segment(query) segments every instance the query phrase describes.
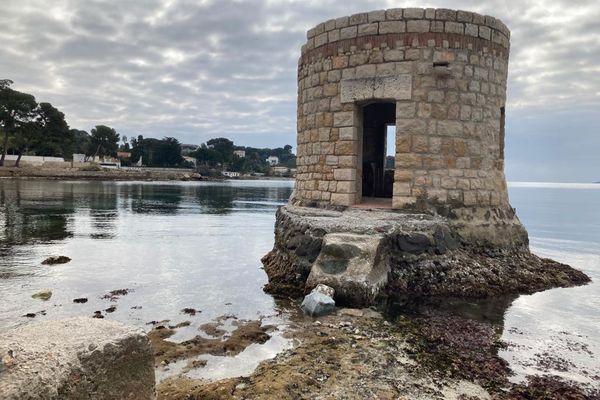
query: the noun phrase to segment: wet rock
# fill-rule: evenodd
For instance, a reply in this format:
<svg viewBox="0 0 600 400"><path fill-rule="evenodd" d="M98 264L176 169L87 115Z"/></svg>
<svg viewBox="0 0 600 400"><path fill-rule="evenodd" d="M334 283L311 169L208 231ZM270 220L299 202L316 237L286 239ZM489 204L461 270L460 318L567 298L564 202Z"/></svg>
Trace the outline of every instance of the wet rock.
<svg viewBox="0 0 600 400"><path fill-rule="evenodd" d="M9 331L0 336L0 355L11 354L11 362L5 366L0 374L0 397L7 400L18 399L117 399L142 400L155 398L154 389L155 380L153 354L147 337L141 329L133 328L117 322L80 317L66 320L33 323Z"/></svg>
<svg viewBox="0 0 600 400"><path fill-rule="evenodd" d="M315 289L309 294L305 297L301 305L302 311L309 316L316 317L334 313L336 309L335 302L333 298Z"/></svg>
<svg viewBox="0 0 600 400"><path fill-rule="evenodd" d="M400 213L385 211L351 209L336 211L286 205L279 208L276 217L274 248L262 260L269 281L264 289L271 294L285 298L303 296L308 289L321 282L336 289L335 301L339 305L358 307L376 304L379 295L399 295L414 298L445 297L474 298L513 294L531 293L555 287L569 287L590 283L589 277L567 265L539 257L528 250L526 233L513 214L477 218L472 224L461 225L456 221L466 221L465 216L456 215L456 219L435 215ZM377 252L368 245L358 243L360 238L376 241L382 237ZM349 237L349 241L331 240L344 235ZM479 238L490 237L489 242L472 239L475 235Z"/></svg>
<svg viewBox="0 0 600 400"><path fill-rule="evenodd" d="M73 299L74 304L75 303L79 303L82 304L87 302L89 300L86 298L77 298Z"/></svg>
<svg viewBox="0 0 600 400"><path fill-rule="evenodd" d="M39 299L45 301L49 300L52 296L52 292L51 291L46 289L38 292L32 295L31 297L35 299Z"/></svg>
<svg viewBox="0 0 600 400"><path fill-rule="evenodd" d="M162 325L154 327L148 334L152 344L155 354L155 363L157 366L171 363L180 359L193 357L204 354L209 354L217 356L233 356L240 353L249 346L254 343L261 344L265 343L271 336L267 333L275 328L268 325L263 326L260 321L244 321L239 323L233 331L225 337L213 338L208 338L200 336L181 342L174 342L166 339L170 337L177 331Z"/></svg>
<svg viewBox="0 0 600 400"><path fill-rule="evenodd" d="M199 313L202 311L192 308L185 308L181 310L182 313L193 316L197 314L195 313Z"/></svg>
<svg viewBox="0 0 600 400"><path fill-rule="evenodd" d="M332 233L324 236L321 251L317 259L313 265L307 281L308 287L321 283L334 288L336 293L336 299L343 304L359 305L364 304L371 304L387 283L388 278L389 266L382 242L383 235L372 234L368 235L340 233Z"/></svg>
<svg viewBox="0 0 600 400"><path fill-rule="evenodd" d="M116 306L113 305L108 308L104 310L107 313L114 313L112 312L116 311Z"/></svg>
<svg viewBox="0 0 600 400"><path fill-rule="evenodd" d="M52 256L45 259L42 263L42 264L47 265L64 264L69 262L72 260L68 257L64 256Z"/></svg>
<svg viewBox="0 0 600 400"><path fill-rule="evenodd" d="M115 301L120 297L128 294L133 291L133 289L129 289L125 288L127 289L121 289L113 290L106 294L101 297L101 299L107 299L111 301Z"/></svg>
<svg viewBox="0 0 600 400"><path fill-rule="evenodd" d="M185 321L178 323L174 325L169 325L168 328L171 329L177 329L183 327L190 326L191 324L191 322L189 321Z"/></svg>
<svg viewBox="0 0 600 400"><path fill-rule="evenodd" d="M363 317L361 316L365 315L361 309L347 308L342 308L337 311L337 315L340 316Z"/></svg>
<svg viewBox="0 0 600 400"><path fill-rule="evenodd" d="M432 247L432 243L430 238L426 235L419 233L414 233L410 235L407 234L398 236L397 241L397 245L400 250L404 252L415 254L419 254L427 252Z"/></svg>

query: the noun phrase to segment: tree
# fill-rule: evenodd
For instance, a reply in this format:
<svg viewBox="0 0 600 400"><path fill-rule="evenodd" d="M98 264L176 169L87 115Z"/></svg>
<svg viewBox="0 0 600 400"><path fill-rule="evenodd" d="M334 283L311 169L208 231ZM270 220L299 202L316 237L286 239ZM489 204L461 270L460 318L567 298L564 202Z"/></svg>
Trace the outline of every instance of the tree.
<svg viewBox="0 0 600 400"><path fill-rule="evenodd" d="M207 141L207 147L213 150L218 154L218 158L217 162L223 163L227 163L231 161L233 154L234 144L231 140L224 138L217 138Z"/></svg>
<svg viewBox="0 0 600 400"><path fill-rule="evenodd" d="M182 165L184 160L181 154L181 145L177 139L170 137L166 137L161 140L152 138L144 138L140 135L137 139L131 139L131 162L135 163L139 161L140 157L144 160L144 165L150 166L171 167L176 167Z"/></svg>
<svg viewBox="0 0 600 400"><path fill-rule="evenodd" d="M65 119L65 115L49 103L39 103L39 107L36 110L36 115L35 120L39 127L43 140L38 141L34 147L30 147L36 152L36 155L47 156L57 156L68 157L72 156L75 139L73 132L70 129Z"/></svg>
<svg viewBox="0 0 600 400"><path fill-rule="evenodd" d="M20 124L15 130L10 145L17 153L18 155L17 159L15 163L15 167L19 167L20 161L24 152L39 145L43 140L41 125L35 121L29 121L29 122Z"/></svg>
<svg viewBox="0 0 600 400"><path fill-rule="evenodd" d="M133 137L130 141L131 145L131 162L133 163L137 163L141 157L143 161L143 151L142 144L144 139L142 135L138 135L138 137L137 138Z"/></svg>
<svg viewBox="0 0 600 400"><path fill-rule="evenodd" d="M74 139L73 152L79 154L84 154L86 155L91 154L92 150L91 135L87 132L82 130L72 129L71 128L70 133Z"/></svg>
<svg viewBox="0 0 600 400"><path fill-rule="evenodd" d="M118 149L119 135L114 129L103 125L98 125L91 130L91 138L92 148L95 149L93 155L94 157L115 156Z"/></svg>
<svg viewBox="0 0 600 400"><path fill-rule="evenodd" d="M0 80L0 130L2 134L2 154L0 158L0 166L4 165L5 158L8 150L9 142L9 135L17 135L27 129L26 125L30 123L35 116L35 112L37 105L34 96L14 90L10 86L13 82L9 80Z"/></svg>
<svg viewBox="0 0 600 400"><path fill-rule="evenodd" d="M123 135L121 139L123 144L119 146L119 151L128 152L131 150L128 140L127 136Z"/></svg>
<svg viewBox="0 0 600 400"><path fill-rule="evenodd" d="M220 154L214 149L209 147L203 143L193 154L193 155L201 165L214 166L220 162Z"/></svg>
<svg viewBox="0 0 600 400"><path fill-rule="evenodd" d="M154 162L157 165L166 167L179 166L184 160L181 154L181 146L178 140L172 137L166 137L160 142L159 146L155 155Z"/></svg>

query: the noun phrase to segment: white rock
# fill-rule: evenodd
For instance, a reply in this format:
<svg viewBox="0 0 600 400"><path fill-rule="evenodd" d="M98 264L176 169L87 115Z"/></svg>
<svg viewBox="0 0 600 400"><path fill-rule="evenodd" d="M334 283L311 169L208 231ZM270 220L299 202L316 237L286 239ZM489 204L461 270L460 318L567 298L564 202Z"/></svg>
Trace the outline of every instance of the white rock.
<svg viewBox="0 0 600 400"><path fill-rule="evenodd" d="M121 399L140 400L155 399L154 357L149 341L143 330L112 321L81 317L70 319L29 324L9 331L0 337L0 396L3 400L22 399Z"/></svg>

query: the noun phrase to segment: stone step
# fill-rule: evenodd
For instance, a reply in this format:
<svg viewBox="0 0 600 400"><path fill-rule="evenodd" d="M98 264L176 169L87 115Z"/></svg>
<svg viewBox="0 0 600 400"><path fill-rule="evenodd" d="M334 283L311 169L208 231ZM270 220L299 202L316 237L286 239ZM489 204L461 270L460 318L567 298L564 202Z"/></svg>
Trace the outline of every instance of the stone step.
<svg viewBox="0 0 600 400"><path fill-rule="evenodd" d="M390 268L387 255L382 244L384 236L376 234L369 235L345 233L331 233L324 235L322 248L311 269L307 282L307 287L313 287L319 284L324 284L335 289L336 296L336 302L351 304L355 306L359 304L371 304L388 282L388 273Z"/></svg>

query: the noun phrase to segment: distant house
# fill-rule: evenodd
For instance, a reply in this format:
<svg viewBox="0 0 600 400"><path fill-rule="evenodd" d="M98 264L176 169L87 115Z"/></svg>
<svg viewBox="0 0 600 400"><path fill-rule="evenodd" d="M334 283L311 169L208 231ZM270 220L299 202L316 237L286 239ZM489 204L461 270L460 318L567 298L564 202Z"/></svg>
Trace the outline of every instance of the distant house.
<svg viewBox="0 0 600 400"><path fill-rule="evenodd" d="M183 159L188 162L192 164L195 168L197 164L196 165L197 161L196 158L188 156L182 156Z"/></svg>
<svg viewBox="0 0 600 400"><path fill-rule="evenodd" d="M295 177L296 173L296 168L289 168L285 166L275 166L271 167L271 172L273 176L291 177Z"/></svg>
<svg viewBox="0 0 600 400"><path fill-rule="evenodd" d="M290 170L288 167L284 166L272 166L271 169L273 175L282 175L286 174L290 172Z"/></svg>
<svg viewBox="0 0 600 400"><path fill-rule="evenodd" d="M270 164L271 166L275 166L275 165L279 164L279 158L276 156L269 156L266 160L266 162Z"/></svg>
<svg viewBox="0 0 600 400"><path fill-rule="evenodd" d="M199 148L199 145L191 144L181 144L181 155L184 156L188 156L194 152Z"/></svg>
<svg viewBox="0 0 600 400"><path fill-rule="evenodd" d="M223 171L222 173L225 177L234 178L240 177L240 172L227 171Z"/></svg>
<svg viewBox="0 0 600 400"><path fill-rule="evenodd" d="M234 149L233 154L241 158L245 158L245 150L235 150Z"/></svg>
<svg viewBox="0 0 600 400"><path fill-rule="evenodd" d="M73 153L73 162L79 163L90 162L96 163L102 166L108 167L119 168L121 165L120 159L128 159L132 156L130 152L117 152L117 157L105 156L90 156L88 157L84 154Z"/></svg>

